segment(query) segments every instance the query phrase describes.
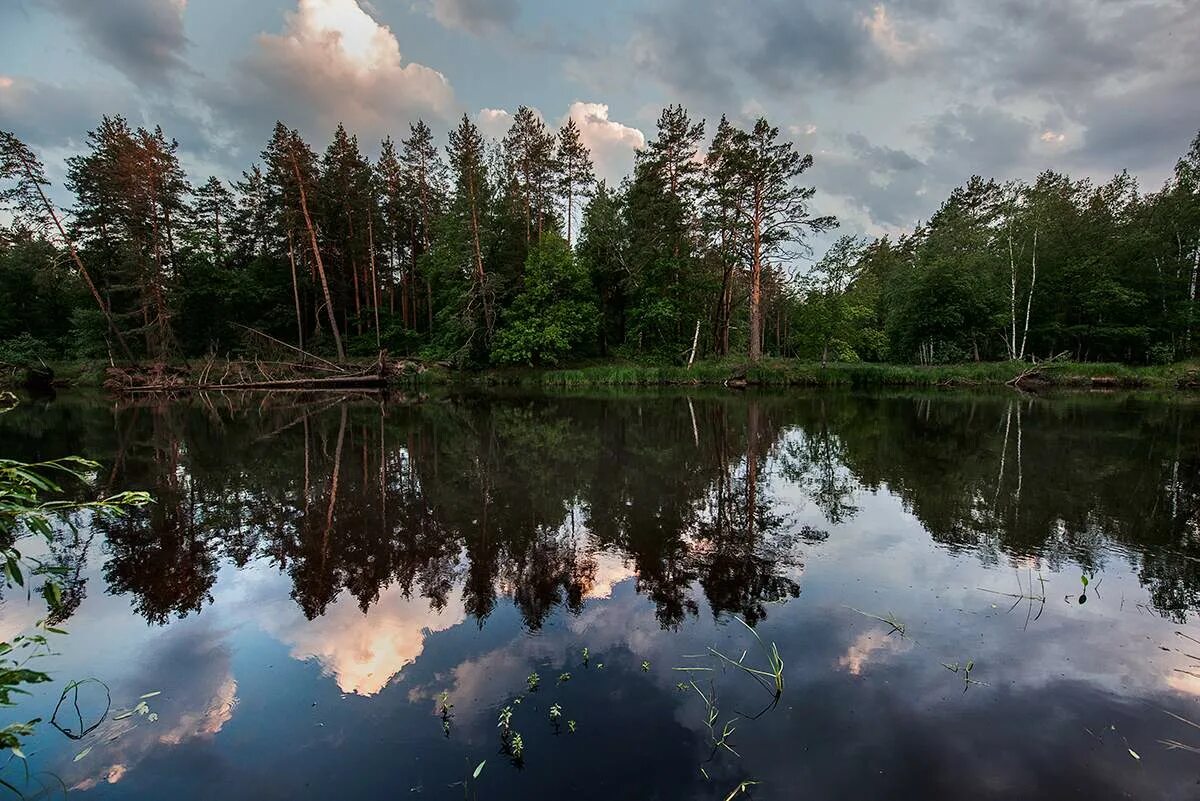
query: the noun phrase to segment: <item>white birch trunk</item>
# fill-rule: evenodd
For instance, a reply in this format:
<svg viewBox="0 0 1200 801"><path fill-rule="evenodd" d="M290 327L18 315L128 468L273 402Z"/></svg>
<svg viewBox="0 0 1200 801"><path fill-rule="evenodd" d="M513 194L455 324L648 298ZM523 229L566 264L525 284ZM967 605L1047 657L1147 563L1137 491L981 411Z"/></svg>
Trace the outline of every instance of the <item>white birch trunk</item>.
<svg viewBox="0 0 1200 801"><path fill-rule="evenodd" d="M1037 244L1038 232L1035 228L1033 240L1032 269L1031 281L1027 298L1027 303L1025 319L1018 359L1023 361L1026 344L1030 320L1031 305L1035 287L1037 274L1036 264Z"/></svg>

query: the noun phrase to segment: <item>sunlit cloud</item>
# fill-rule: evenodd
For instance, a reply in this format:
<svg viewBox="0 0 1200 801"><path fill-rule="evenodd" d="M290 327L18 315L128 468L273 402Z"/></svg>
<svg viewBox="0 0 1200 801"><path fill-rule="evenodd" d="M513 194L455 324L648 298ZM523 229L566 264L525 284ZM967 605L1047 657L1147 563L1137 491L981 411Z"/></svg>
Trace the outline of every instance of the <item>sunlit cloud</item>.
<svg viewBox="0 0 1200 801"><path fill-rule="evenodd" d="M888 636L880 630L872 630L858 635L838 661L838 665L851 675L860 676L867 665L879 660L881 655L905 652L911 647L907 641Z"/></svg>
<svg viewBox="0 0 1200 801"><path fill-rule="evenodd" d="M315 659L343 692L370 695L376 694L406 667L416 661L423 651L426 637L431 633L449 629L465 620L464 608L459 591L452 592L443 611L434 610L425 597L407 597L400 587L392 586L382 591L378 601L364 614L352 596L343 593L319 619L308 621L295 609L281 619L274 614L262 622L263 627L274 636L291 646L291 657L302 660Z"/></svg>
<svg viewBox="0 0 1200 801"><path fill-rule="evenodd" d="M603 103L576 101L571 104L562 120L564 124L567 118L573 119L580 129L582 141L592 152L592 156L598 176L613 182L631 169L634 151L645 146L646 139L641 130L611 119L609 106Z"/></svg>
<svg viewBox="0 0 1200 801"><path fill-rule="evenodd" d="M250 55L237 65L229 85L208 90L209 103L261 136L274 119L282 119L310 134L325 137L338 121L371 141L400 130L419 117L442 121L451 118L456 104L450 83L441 72L419 63L404 61L397 37L389 27L368 14L356 0L299 0L295 10L286 15L282 32L260 34Z"/></svg>
<svg viewBox="0 0 1200 801"><path fill-rule="evenodd" d="M897 64L908 64L919 51L919 42L904 38L897 29L884 4L879 4L873 7L871 15L862 17L862 23L876 47Z"/></svg>
<svg viewBox="0 0 1200 801"><path fill-rule="evenodd" d="M636 573L623 558L618 555L606 551L595 554L595 561L596 567L593 574L591 584L584 593L584 597L590 599L606 599L611 597L614 589L618 584L634 577Z"/></svg>

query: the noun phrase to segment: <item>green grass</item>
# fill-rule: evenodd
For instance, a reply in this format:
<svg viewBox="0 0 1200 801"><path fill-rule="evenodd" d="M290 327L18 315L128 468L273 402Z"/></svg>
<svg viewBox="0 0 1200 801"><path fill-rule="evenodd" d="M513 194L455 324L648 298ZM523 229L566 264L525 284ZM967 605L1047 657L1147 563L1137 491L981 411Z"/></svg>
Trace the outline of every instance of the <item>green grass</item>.
<svg viewBox="0 0 1200 801"><path fill-rule="evenodd" d="M692 367L615 362L602 362L561 369L508 368L479 371L462 371L436 365L392 379L397 386L453 385L461 383L556 388L618 386L722 385L872 387L1001 386L1032 366L1024 362L984 362L929 366L865 363L832 363L827 365L790 359L770 358L753 365L738 359L696 362ZM1061 362L1043 367L1043 374L1052 385L1069 388L1110 387L1133 389L1173 390L1181 387L1180 380L1191 372L1194 389L1200 382L1200 360L1159 366L1131 366L1122 364ZM72 386L100 386L104 380L104 362L63 361L50 363L57 383ZM7 377L0 373L0 387Z"/></svg>
<svg viewBox="0 0 1200 801"><path fill-rule="evenodd" d="M486 374L486 380L498 383L536 384L547 386L739 384L773 386L949 386L1002 385L1031 367L1027 362L988 362L930 366L860 363L839 363L826 365L783 359L769 359L754 365L732 361L695 363L691 368L616 364L606 364L567 369ZM1200 364L1193 362L1166 366L1136 367L1118 364L1092 363L1058 363L1044 367L1043 374L1054 385L1072 387L1111 385L1126 388L1175 388L1188 370L1200 370Z"/></svg>

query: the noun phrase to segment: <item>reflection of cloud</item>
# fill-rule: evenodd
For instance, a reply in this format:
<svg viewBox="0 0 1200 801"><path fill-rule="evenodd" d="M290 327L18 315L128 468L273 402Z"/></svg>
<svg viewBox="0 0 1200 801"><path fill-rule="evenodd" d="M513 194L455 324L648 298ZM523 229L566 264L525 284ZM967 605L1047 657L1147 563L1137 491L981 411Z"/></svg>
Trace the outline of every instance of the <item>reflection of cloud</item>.
<svg viewBox="0 0 1200 801"><path fill-rule="evenodd" d="M625 560L619 555L604 551L595 555L596 568L592 576L591 586L584 592L584 597L590 599L606 599L611 597L615 585L636 575L635 571L629 567Z"/></svg>
<svg viewBox="0 0 1200 801"><path fill-rule="evenodd" d="M159 738L163 744L175 745L196 737L209 737L217 734L232 717L237 701L237 681L230 675L219 688L207 709L198 713L186 713L180 716L178 723Z"/></svg>
<svg viewBox="0 0 1200 801"><path fill-rule="evenodd" d="M273 615L262 622L264 628L291 647L291 657L301 660L315 658L344 692L372 695L383 689L391 679L421 655L427 633L448 630L466 619L461 596L457 591L451 594L443 611L434 610L425 597L406 597L401 587L393 586L382 591L377 602L364 614L349 594L342 594L319 619L308 621L294 608L283 621Z"/></svg>
<svg viewBox="0 0 1200 801"><path fill-rule="evenodd" d="M880 630L860 633L847 649L846 653L840 656L837 663L850 674L856 676L861 675L864 667L872 662L877 661L876 653L897 653L909 650L910 646L907 641L885 634Z"/></svg>
<svg viewBox="0 0 1200 801"><path fill-rule="evenodd" d="M143 693L161 690L161 694L145 700L157 719L137 714L122 720L109 719L79 745L79 751L90 746L92 750L78 762L71 762L57 772L71 789L86 790L104 783L117 783L157 750L213 737L232 719L237 703L237 682L233 675L230 653L221 633L198 621L181 622L170 627L135 673L112 685L113 712L133 707Z"/></svg>

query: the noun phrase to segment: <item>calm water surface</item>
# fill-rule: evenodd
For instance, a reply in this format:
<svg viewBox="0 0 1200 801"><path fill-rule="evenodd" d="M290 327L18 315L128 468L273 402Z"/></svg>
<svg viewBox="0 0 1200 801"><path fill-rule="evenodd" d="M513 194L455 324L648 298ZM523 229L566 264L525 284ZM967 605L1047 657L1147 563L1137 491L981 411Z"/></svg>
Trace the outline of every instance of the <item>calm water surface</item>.
<svg viewBox="0 0 1200 801"><path fill-rule="evenodd" d="M1028 399L1012 394L693 394L471 395L381 402L305 396L125 403L80 395L28 402L0 419L0 455L31 460L80 453L99 461L102 488L150 490L157 503L120 521L88 521L45 554L68 568L70 615L47 666L57 677L8 716L49 718L66 680L95 676L111 687L113 711L81 740L44 724L27 750L33 770L59 776L75 797L102 799L723 799L745 780L748 797L767 799L1200 799L1200 755L1162 743L1200 744L1200 715L1200 404L1121 396ZM708 648L766 669L758 644L740 617L783 655L785 688L777 701L747 673L723 664ZM46 610L11 590L0 607L3 637L28 629ZM496 716L508 705L525 750L519 761L504 747ZM90 683L79 694L84 728L99 720L104 693ZM114 719L151 691L150 714ZM59 711L64 728L76 734L80 718Z"/></svg>

